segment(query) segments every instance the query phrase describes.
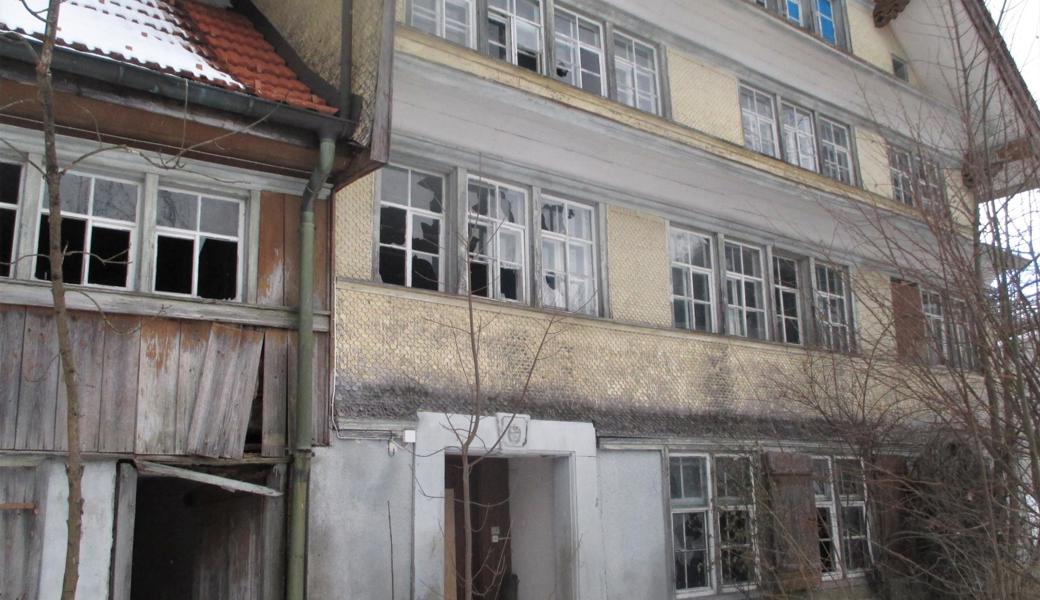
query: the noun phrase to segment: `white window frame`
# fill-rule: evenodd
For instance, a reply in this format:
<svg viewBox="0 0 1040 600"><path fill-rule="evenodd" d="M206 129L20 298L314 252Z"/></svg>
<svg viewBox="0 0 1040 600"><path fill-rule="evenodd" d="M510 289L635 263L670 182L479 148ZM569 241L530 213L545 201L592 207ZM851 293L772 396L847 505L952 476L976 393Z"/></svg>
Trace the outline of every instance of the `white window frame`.
<svg viewBox="0 0 1040 600"><path fill-rule="evenodd" d="M917 202L913 190L914 185L913 158L910 152L898 146L890 144L888 148L889 168L893 199L908 206L916 206Z"/></svg>
<svg viewBox="0 0 1040 600"><path fill-rule="evenodd" d="M776 329L776 340L788 344L804 345L805 335L802 314L802 277L800 261L787 256L774 254L771 269L774 292L773 304L774 314L774 325ZM782 284L779 274L779 261L785 261L793 264L795 276L795 288ZM797 324L798 332L798 339L795 343L787 339L785 323L792 320ZM787 316L784 310L786 305L784 301L785 294L793 295L794 299L795 317Z"/></svg>
<svg viewBox="0 0 1040 600"><path fill-rule="evenodd" d="M196 228L194 232L174 227L159 225L156 219L152 243L154 258L152 288L149 292L162 295L184 298L194 298L202 300L210 300L198 296L199 258L202 247L199 239L206 238L222 241L234 241L238 247L236 271L236 297L219 301L228 302L240 302L243 297L243 261L247 249L243 246L248 234L245 227L246 200L217 193L210 193L168 185L161 185L157 191L164 191L195 196L197 201ZM156 290L156 276L160 268L158 257L158 239L160 235L167 237L193 241L192 290L190 294ZM207 198L236 203L238 207L238 236L233 236L200 231L202 215L202 201Z"/></svg>
<svg viewBox="0 0 1040 600"><path fill-rule="evenodd" d="M718 589L722 592L745 592L757 587L758 576L761 568L758 548L756 541L757 537L756 532L755 490L756 482L754 474L753 462L750 455L724 453L713 455L711 460L712 470L712 490L711 503L714 508L717 534L715 540L716 551L712 558L718 561L718 568L713 570L716 572ZM722 563L722 552L723 548L721 528L721 515L725 510L734 512L743 511L748 513L749 544L754 560L752 576L749 582L742 584L727 584L723 582ZM750 487L747 504L723 506L717 496L717 487L715 479L720 471L716 463L720 458L727 459L746 459L748 471L747 476Z"/></svg>
<svg viewBox="0 0 1040 600"><path fill-rule="evenodd" d="M570 37L563 34L554 26L554 49L555 61L559 61L557 49L560 43L570 46L571 50L572 67L576 80L572 83L557 74L557 64L551 67L551 76L581 89L586 89L582 86L585 69L581 60L581 49L596 53L598 62L600 83L599 95L606 96L607 84L605 40L605 32L600 23L585 17L573 11L557 6L554 10L554 21L557 15L563 15L573 20L577 37ZM585 42L580 39L580 28L583 23L595 27L598 32L600 43L599 47Z"/></svg>
<svg viewBox="0 0 1040 600"><path fill-rule="evenodd" d="M134 290L137 279L137 270L136 265L138 261L140 224L143 211L144 181L111 176L82 170L66 171L65 175L76 175L90 180L89 198L86 213L75 213L68 211L66 203L62 203L62 217L85 221L84 247L80 258L83 262L81 267L82 281L78 283L65 282L69 284L108 290ZM129 245L127 253L127 281L125 286L111 286L93 283L89 283L91 259L90 249L93 236L93 229L95 224L104 228L129 232ZM98 178L135 186L137 193L134 223L92 215L95 185ZM34 239L37 247L42 233L40 227L41 216L50 215L46 186L41 191L40 204L35 226L36 231ZM32 279L38 281L35 275L39 261L50 258L38 255L33 259ZM63 261L70 258L64 256Z"/></svg>
<svg viewBox="0 0 1040 600"><path fill-rule="evenodd" d="M821 174L835 180L848 185L855 185L853 153L852 152L852 133L851 128L839 122L824 116L818 116L818 136L821 149L819 160ZM834 154L835 158L844 154L847 164L844 168L848 179L842 179L841 175L843 167L836 163L833 167L828 167L828 151ZM846 147L839 145L834 139L834 132L837 128L843 130L847 143ZM827 136L823 133L828 129L832 132Z"/></svg>
<svg viewBox="0 0 1040 600"><path fill-rule="evenodd" d="M949 337L951 349L950 354L957 367L963 370L974 370L978 368L978 355L972 333L968 328L966 321L967 304L960 300L953 300L949 309Z"/></svg>
<svg viewBox="0 0 1040 600"><path fill-rule="evenodd" d="M839 47L841 46L841 34L839 30L838 14L839 8L837 5L840 0L814 0L813 4L814 22L816 29L817 36L826 43ZM823 32L823 23L825 20L830 22L834 35L835 40L829 40L824 37ZM820 8L820 2L828 2L832 14L828 17L824 16Z"/></svg>
<svg viewBox="0 0 1040 600"><path fill-rule="evenodd" d="M931 363L937 364L946 362L950 356L949 337L946 330L947 317L942 295L937 292L923 288L920 290L921 304L921 310L924 318L928 337L927 344L927 355Z"/></svg>
<svg viewBox="0 0 1040 600"><path fill-rule="evenodd" d="M838 518L840 527L838 541L841 546L840 554L841 558L841 572L845 578L855 578L864 576L874 560L873 544L871 540L871 525L867 508L868 493L866 481L866 471L862 460L857 457L839 455L832 458L831 469L835 502L838 510L843 510L847 508L856 508L862 510L864 529L863 535L847 539L863 539L866 543L868 565L864 568L850 569L848 562L848 554L845 550L846 534L847 529L844 519L844 513ZM856 461L861 475L860 482L864 494L859 498L844 498L838 485L837 463L842 461Z"/></svg>
<svg viewBox="0 0 1040 600"><path fill-rule="evenodd" d="M438 267L438 281L437 291L443 291L445 287L445 238L447 198L445 177L437 173L391 163L389 167L406 171L408 176L407 195L407 205L385 199L382 186L377 209L380 215L384 204L405 211L405 238L404 247L381 242L382 225L381 218L376 233L376 259L378 265L380 249L384 247L405 251L405 282L404 287L413 288L412 273L413 255L436 256ZM411 206L412 178L414 173L435 177L441 180L441 192L442 212L438 213L428 210ZM413 238L413 215L438 220L439 226L438 251L435 255L427 252L414 250L412 246ZM380 176L382 184L383 172ZM377 277L379 272L378 267L376 271Z"/></svg>
<svg viewBox="0 0 1040 600"><path fill-rule="evenodd" d="M781 101L781 127L785 162L814 172L819 170L819 159L817 149L817 133L814 113L793 103ZM804 118L811 129L807 133L799 128L799 121ZM793 126L787 122L788 111L794 116L795 122ZM802 158L808 159L808 165Z"/></svg>
<svg viewBox="0 0 1040 600"><path fill-rule="evenodd" d="M469 227L476 222L487 227L489 235L485 254L481 255L471 252L466 248L470 262L488 265L488 279L489 289L486 298L525 305L529 299L528 219L530 204L532 196L526 188L475 175L469 175L467 179L466 228L467 246L469 238ZM503 231L511 231L520 235L520 263L507 263L520 268L517 283L519 297L515 299L504 298L501 294L500 267L501 260L498 241ZM498 189L506 189L519 192L523 195L524 206L518 223L510 223L499 217ZM469 186L474 184L492 188L494 192L490 203L494 208L494 216L480 215L472 211L468 198ZM466 276L468 285L473 286L469 279L471 270L467 269ZM478 259L484 257L487 262Z"/></svg>
<svg viewBox="0 0 1040 600"><path fill-rule="evenodd" d="M518 15L516 8L516 0L505 0L509 6L508 10L492 5L490 0L487 4L487 20L495 20L504 24L506 28L506 45L507 61L511 64L518 66L518 52L517 37L518 22L534 27L537 31L538 48L537 67L534 72L541 74L546 72L545 17L545 3L541 0L532 0L538 3L538 13L541 21L537 23ZM490 35L485 41L485 50L490 56Z"/></svg>
<svg viewBox="0 0 1040 600"><path fill-rule="evenodd" d="M723 281L725 288L725 296L724 300L726 330L727 334L751 339L770 340L770 328L768 314L766 294L766 281L763 265L764 249L758 246L726 239L722 247L725 253L731 246L737 248L741 262L741 272L731 271L728 264L728 256L723 256L720 260L720 267L723 271ZM746 248L758 254L758 269L760 276L756 277L743 272L745 269L743 252ZM761 308L749 308L746 299L746 287L748 283L758 286L761 304ZM760 318L762 337L750 337L748 327L748 313L758 313ZM739 304L730 303L729 293L730 282L737 282L739 293ZM735 331L732 327L735 314L739 316L740 329Z"/></svg>
<svg viewBox="0 0 1040 600"><path fill-rule="evenodd" d="M599 314L598 257L596 226L596 211L594 207L584 203L578 202L547 194L542 194L538 209L538 234L540 241L538 248L541 265L537 287L540 305L545 308L557 309L594 316ZM573 207L589 213L589 226L590 230L588 239L572 235L569 230L562 233L546 230L541 223L542 210L546 204L560 204L566 209ZM589 255L591 272L584 277L572 275L570 261L570 248L573 244L585 247ZM553 272L559 282L563 282L563 293L564 307L545 303L546 298L542 292L545 277L549 270ZM545 262L544 247L545 239L563 245L563 270L548 269ZM582 305L572 304L570 283L572 278L585 279L590 291L589 297ZM564 221L565 227L568 221L565 217Z"/></svg>
<svg viewBox="0 0 1040 600"><path fill-rule="evenodd" d="M669 246L668 250L671 269L679 269L683 271L684 284L691 295L675 294L674 284L672 282L673 326L692 331L704 331L710 333L718 332L718 326L715 306L717 297L716 282L716 273L718 262L712 236L695 232L672 224L669 228ZM709 253L708 262L708 267L677 261L674 256L674 251L672 247L673 238L677 235L700 243L704 242ZM709 297L706 301L695 299L693 295L694 286L693 277L694 273L707 277ZM694 326L688 328L680 327L678 323L674 323L675 305L676 300L688 303L688 323ZM707 306L708 318L707 329L696 329L694 305Z"/></svg>
<svg viewBox="0 0 1040 600"><path fill-rule="evenodd" d="M6 276L0 274L0 279L14 279L17 271L18 253L20 217L22 212L22 197L24 193L25 183L25 175L26 165L20 162L7 160L0 156L0 163L6 164L12 166L17 167L19 171L19 177L14 204L0 203L0 211L6 211L13 214L13 229L11 238L10 257L10 264L7 265L8 273Z"/></svg>
<svg viewBox="0 0 1040 600"><path fill-rule="evenodd" d="M835 264L818 261L813 261L812 268L814 318L818 344L822 347L835 352L852 353L854 346L851 313L851 295L850 282L846 269ZM838 294L829 289L823 289L820 284L818 269L825 269L834 273L841 285L842 293ZM843 324L832 319L831 302L841 300L845 317ZM844 347L836 347L834 341L834 329L843 331Z"/></svg>
<svg viewBox="0 0 1040 600"><path fill-rule="evenodd" d="M802 0L782 0L784 3L784 14L787 19L800 27L804 26L805 16L805 8L802 3ZM792 6L797 7L797 18L793 17L791 10Z"/></svg>
<svg viewBox="0 0 1040 600"><path fill-rule="evenodd" d="M661 85L659 80L661 68L657 49L655 45L623 32L615 31L610 42L614 47L614 59L615 79L617 91L617 100L623 104L642 110L639 106L640 97L650 97L653 101L653 109L650 114L661 116L662 112ZM637 45L649 50L653 58L653 70L639 65L635 57ZM631 102L626 101L622 96L621 78L620 73L624 70L631 72L632 80L632 86L630 92ZM631 48L632 60L627 59L619 55L616 50L619 40L625 45ZM639 74L649 75L652 85L652 90L643 90L639 84Z"/></svg>
<svg viewBox="0 0 1040 600"><path fill-rule="evenodd" d="M714 465L710 455L705 453L671 452L666 457L668 468L667 473L668 481L666 486L669 508L669 533L668 537L671 550L670 557L674 566L676 551L674 533L674 519L676 514L703 514L705 525L705 562L707 587L676 589L674 572L671 586L677 598L688 598L714 594L717 588L715 548L716 544L714 509ZM676 507L670 493L671 461L673 459L693 458L703 460L704 466L706 503L703 507Z"/></svg>
<svg viewBox="0 0 1040 600"><path fill-rule="evenodd" d="M756 88L746 85L741 85L739 89L739 103L741 112L744 142L745 147L753 151L775 158L780 158L777 111L774 97ZM762 135L763 127L767 127L771 136L771 146L767 149ZM759 109L763 106L768 106L772 117L765 116ZM744 105L745 94L750 95L752 106L748 107Z"/></svg>
<svg viewBox="0 0 1040 600"><path fill-rule="evenodd" d="M466 11L469 22L466 27L466 39L465 46L471 48L475 47L476 29L476 0L430 0L435 6L433 14L429 14L427 8L418 5L418 0L409 0L408 22L410 26L455 43L459 42L448 37L447 33L449 22L454 20L449 19L446 8L446 4L466 5ZM428 21L433 21L435 30L430 32L422 26L416 24L416 12L427 13L421 17Z"/></svg>

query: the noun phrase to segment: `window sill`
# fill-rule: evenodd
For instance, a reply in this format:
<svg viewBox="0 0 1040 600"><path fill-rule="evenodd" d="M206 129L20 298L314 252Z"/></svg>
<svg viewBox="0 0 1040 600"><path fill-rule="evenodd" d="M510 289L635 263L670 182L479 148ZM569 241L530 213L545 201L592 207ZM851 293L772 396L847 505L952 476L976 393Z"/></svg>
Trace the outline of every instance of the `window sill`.
<svg viewBox="0 0 1040 600"><path fill-rule="evenodd" d="M81 311L103 311L107 314L118 314L192 320L204 320L235 324L264 326L291 330L297 326L297 313L294 308L253 305L237 302L177 298L166 295L72 285L68 285L66 299L69 310ZM49 282L29 281L13 279L0 279L4 304L43 307L53 306ZM315 331L328 332L330 328L330 313L326 311L315 311Z"/></svg>

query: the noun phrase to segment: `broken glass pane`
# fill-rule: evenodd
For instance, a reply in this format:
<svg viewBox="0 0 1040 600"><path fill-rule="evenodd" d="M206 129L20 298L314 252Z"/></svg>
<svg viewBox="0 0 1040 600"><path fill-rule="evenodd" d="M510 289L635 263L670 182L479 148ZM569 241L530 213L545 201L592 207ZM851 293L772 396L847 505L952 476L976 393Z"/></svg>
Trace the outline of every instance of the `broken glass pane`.
<svg viewBox="0 0 1040 600"><path fill-rule="evenodd" d="M439 254L440 238L440 219L418 215L414 215L412 223L412 249L416 251L434 254Z"/></svg>
<svg viewBox="0 0 1040 600"><path fill-rule="evenodd" d="M516 268L504 267L499 268L500 276L499 286L501 297L510 300L520 300L521 282L520 271Z"/></svg>
<svg viewBox="0 0 1040 600"><path fill-rule="evenodd" d="M218 240L202 237L199 255L198 272L197 295L203 298L227 300L234 299L237 295L238 244L232 241Z"/></svg>
<svg viewBox="0 0 1040 600"><path fill-rule="evenodd" d="M404 246L406 239L406 224L407 210L391 206L380 206L380 244L391 244L399 246Z"/></svg>
<svg viewBox="0 0 1040 600"><path fill-rule="evenodd" d="M490 297L489 272L489 265L485 263L475 262L471 262L469 272L469 282L471 293L476 296Z"/></svg>
<svg viewBox="0 0 1040 600"><path fill-rule="evenodd" d="M412 259L412 287L422 289L435 290L439 290L439 264L437 256L433 256L422 254L413 254Z"/></svg>
<svg viewBox="0 0 1040 600"><path fill-rule="evenodd" d="M126 230L120 230L94 226L91 233L90 263L87 283L118 287L126 287L129 268L130 232Z"/></svg>
<svg viewBox="0 0 1040 600"><path fill-rule="evenodd" d="M403 249L384 247L379 247L379 273L381 281L389 284L402 285L406 285L405 274L405 266L406 254Z"/></svg>
<svg viewBox="0 0 1040 600"><path fill-rule="evenodd" d="M178 238L159 235L157 239L155 281L155 291L185 294L191 294L192 290L194 254L194 241L190 239Z"/></svg>
<svg viewBox="0 0 1040 600"><path fill-rule="evenodd" d="M20 183L21 179L21 166L16 164L6 163L0 163L0 204L9 204L14 205L18 204Z"/></svg>
<svg viewBox="0 0 1040 600"><path fill-rule="evenodd" d="M381 195L381 200L404 205L408 205L408 191L409 187L408 182L409 175L407 170L389 166L382 168Z"/></svg>
<svg viewBox="0 0 1040 600"><path fill-rule="evenodd" d="M440 177L413 172L412 176L411 199L412 206L418 208L437 213L442 212L442 205L443 201L442 196L442 181Z"/></svg>
<svg viewBox="0 0 1040 600"><path fill-rule="evenodd" d="M61 247L64 254L62 265L63 280L67 283L79 284L83 282L83 271L86 230L86 221L65 217L61 221ZM40 219L39 239L37 251L39 255L36 260L35 275L37 279L49 280L51 276L49 257L49 237L50 233L48 215L44 214Z"/></svg>
<svg viewBox="0 0 1040 600"><path fill-rule="evenodd" d="M12 257L14 236L16 221L16 214L15 210L0 209L0 277L4 277L9 276L12 270L12 265L10 264Z"/></svg>

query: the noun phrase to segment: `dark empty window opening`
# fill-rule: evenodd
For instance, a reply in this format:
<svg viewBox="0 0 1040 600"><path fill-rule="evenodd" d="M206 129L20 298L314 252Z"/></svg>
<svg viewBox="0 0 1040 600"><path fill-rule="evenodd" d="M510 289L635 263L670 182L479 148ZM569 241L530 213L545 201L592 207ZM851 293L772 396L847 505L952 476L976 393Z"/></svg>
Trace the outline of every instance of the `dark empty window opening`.
<svg viewBox="0 0 1040 600"><path fill-rule="evenodd" d="M905 61L893 55L892 60L892 67L893 73L898 79L909 82L909 67Z"/></svg>
<svg viewBox="0 0 1040 600"><path fill-rule="evenodd" d="M242 202L232 199L204 196L189 192L161 189L158 197L156 234L155 291L188 295L217 300L235 300L239 296L241 264L240 237L243 216Z"/></svg>
<svg viewBox="0 0 1040 600"><path fill-rule="evenodd" d="M62 264L63 278L66 283L125 288L130 286L133 242L136 226L139 197L139 186L133 183L69 173L62 177L59 192L62 206L61 245L64 256ZM50 233L49 228L50 218L46 193L42 203L34 277L48 281L52 276L49 255Z"/></svg>
<svg viewBox="0 0 1040 600"><path fill-rule="evenodd" d="M13 271L12 259L14 255L14 243L17 219L17 207L19 202L21 177L21 165L6 163L0 163L0 277L9 277Z"/></svg>

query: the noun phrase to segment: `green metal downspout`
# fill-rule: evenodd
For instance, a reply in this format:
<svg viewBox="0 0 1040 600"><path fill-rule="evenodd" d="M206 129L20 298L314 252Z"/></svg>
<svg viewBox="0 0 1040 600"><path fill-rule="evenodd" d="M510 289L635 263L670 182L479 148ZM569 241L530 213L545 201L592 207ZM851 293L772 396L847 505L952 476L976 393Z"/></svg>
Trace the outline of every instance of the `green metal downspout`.
<svg viewBox="0 0 1040 600"><path fill-rule="evenodd" d="M323 135L320 142L319 157L303 195L300 211L299 301L296 413L293 441L290 492L286 597L290 600L304 600L306 596L306 559L310 469L312 455L313 419L312 415L313 391L313 356L314 342L313 317L314 253L314 202L331 171L336 151L335 137Z"/></svg>

